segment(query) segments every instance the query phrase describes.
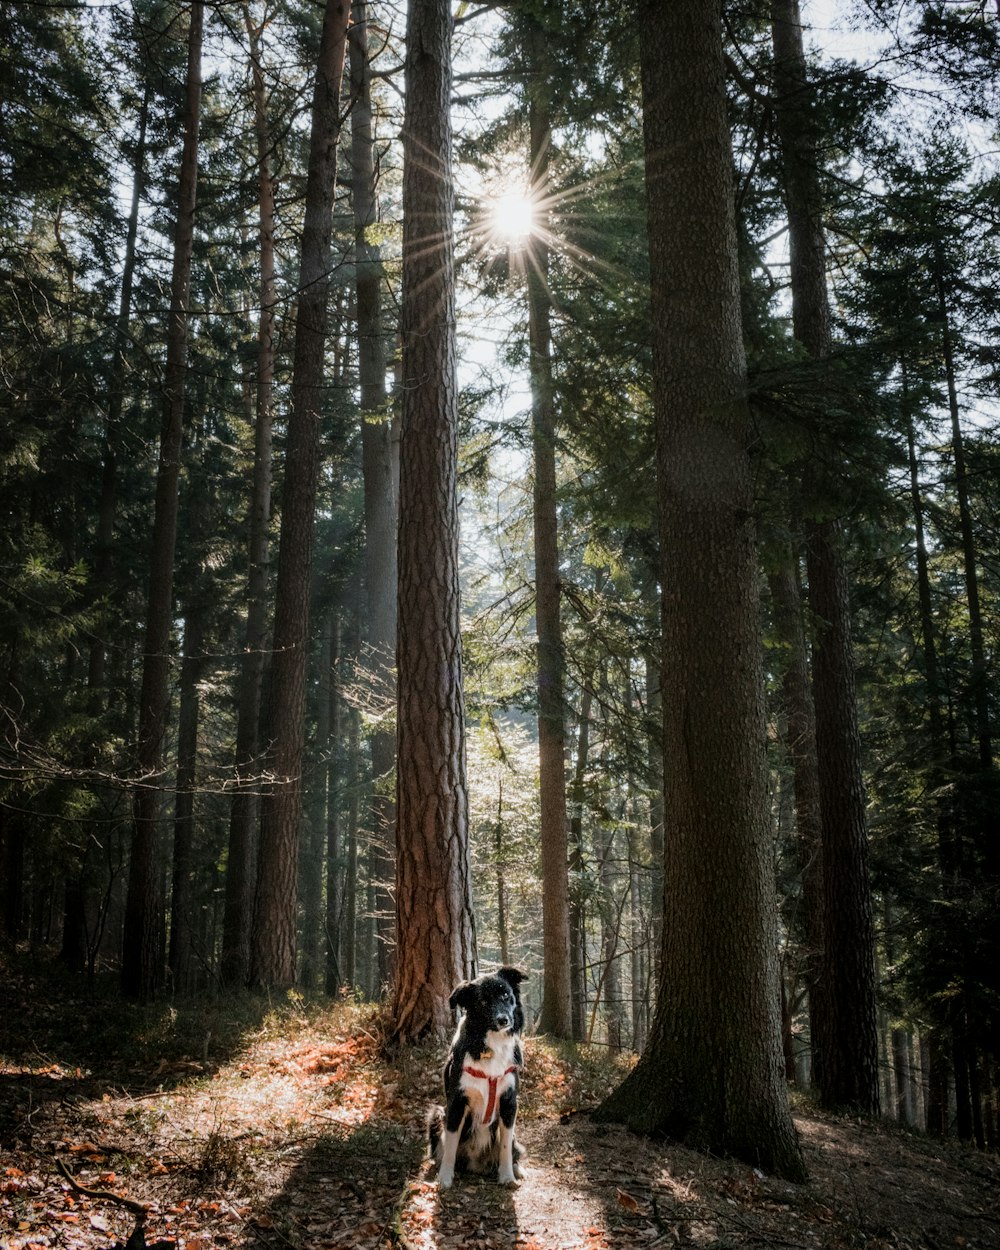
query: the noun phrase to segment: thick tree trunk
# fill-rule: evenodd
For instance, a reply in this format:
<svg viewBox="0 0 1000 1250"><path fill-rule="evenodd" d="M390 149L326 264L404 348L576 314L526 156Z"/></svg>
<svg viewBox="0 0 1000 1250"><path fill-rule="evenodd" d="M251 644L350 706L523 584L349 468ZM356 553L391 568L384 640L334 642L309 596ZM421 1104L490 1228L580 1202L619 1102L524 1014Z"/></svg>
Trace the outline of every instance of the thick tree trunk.
<svg viewBox="0 0 1000 1250"><path fill-rule="evenodd" d="M647 0L639 10L652 299L653 370L662 582L665 794L665 927L658 1001L648 1045L633 1072L597 1113L645 1132L664 1132L713 1151L750 1160L767 1171L801 1180L804 1173L783 1081L773 874L766 771L764 710L746 388L731 172L731 142L726 114L720 6L717 0L676 0L670 6Z"/></svg>
<svg viewBox="0 0 1000 1250"><path fill-rule="evenodd" d="M533 22L529 36L532 79L528 82L531 188L538 225L528 245L529 365L532 398L533 502L540 806L543 891L543 998L539 1030L567 1039L573 1032L571 971L563 677L565 664L560 613L560 587L556 479L556 420L551 351L551 311L549 289L547 227L548 178L551 125L548 97L549 81L544 31Z"/></svg>
<svg viewBox="0 0 1000 1250"><path fill-rule="evenodd" d="M397 742L392 728L383 728L395 703L395 668L397 561L398 429L390 411L386 380L386 347L382 317L381 290L383 279L380 251L370 236L378 220L368 45L367 2L355 0L350 37L352 178L355 237L356 292L365 520L365 582L367 617L366 657L379 718L370 740L372 762L371 835L377 857L379 961L380 980L388 984L392 979L390 955L394 947L393 905L389 887L394 875L395 827L396 815L394 790L391 784Z"/></svg>
<svg viewBox="0 0 1000 1250"><path fill-rule="evenodd" d="M193 0L190 16L183 142L175 230L168 338L145 630L137 748L137 785L133 800L133 831L129 868L122 967L122 989L126 997L147 1001L153 998L162 980L163 920L159 834L163 761L162 750L169 708L170 641L173 618L173 585L179 502L178 493L182 449L187 352L188 306L195 219L201 86L201 57L204 11L202 0Z"/></svg>
<svg viewBox="0 0 1000 1250"><path fill-rule="evenodd" d="M868 844L851 641L849 587L837 520L820 520L806 523L809 600L815 621L813 684L823 843L824 947L819 984L811 1009L814 1069L821 1101L827 1107L850 1106L867 1113L877 1113L879 1105L874 934L868 864ZM794 336L816 360L829 355L831 340L817 143L812 129L798 0L772 0L771 11L775 67L775 113L784 168L784 184L789 230Z"/></svg>
<svg viewBox="0 0 1000 1250"><path fill-rule="evenodd" d="M289 986L295 978L298 851L302 803L302 768L314 519L320 461L320 417L323 406L325 355L327 341L331 235L340 122L340 93L350 10L347 0L327 0L313 97L312 124L301 252L290 414L287 431L275 606L273 653L269 684L269 766L275 780L263 798L251 951L250 983L262 986Z"/></svg>
<svg viewBox="0 0 1000 1250"><path fill-rule="evenodd" d="M448 0L413 0L408 9L403 189L402 390L397 671L398 676L397 855L397 967L392 1028L396 1040L409 1043L427 1035L445 1037L453 1023L447 1000L453 987L473 973L476 955L470 881L458 565L457 416L450 105L452 15Z"/></svg>
<svg viewBox="0 0 1000 1250"><path fill-rule="evenodd" d="M248 549L249 563L244 651L239 676L235 769L237 780L231 806L226 877L221 972L224 985L243 986L248 978L256 843L263 769L260 759L260 715L267 646L267 592L272 475L272 401L276 307L275 240L275 189L270 163L272 145L259 31L246 4L243 18L250 46L250 62L258 180L258 240L260 263L257 369L254 408L255 436L253 478L248 516Z"/></svg>

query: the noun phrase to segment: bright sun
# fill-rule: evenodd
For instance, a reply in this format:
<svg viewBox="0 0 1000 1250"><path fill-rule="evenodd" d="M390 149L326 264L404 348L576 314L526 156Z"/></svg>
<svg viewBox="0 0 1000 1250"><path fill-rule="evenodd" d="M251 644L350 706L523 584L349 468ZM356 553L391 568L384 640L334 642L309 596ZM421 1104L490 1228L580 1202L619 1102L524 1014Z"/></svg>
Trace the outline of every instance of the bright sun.
<svg viewBox="0 0 1000 1250"><path fill-rule="evenodd" d="M488 212L490 234L499 242L510 244L524 244L535 231L537 222L535 205L529 194L524 189L509 189L493 199Z"/></svg>

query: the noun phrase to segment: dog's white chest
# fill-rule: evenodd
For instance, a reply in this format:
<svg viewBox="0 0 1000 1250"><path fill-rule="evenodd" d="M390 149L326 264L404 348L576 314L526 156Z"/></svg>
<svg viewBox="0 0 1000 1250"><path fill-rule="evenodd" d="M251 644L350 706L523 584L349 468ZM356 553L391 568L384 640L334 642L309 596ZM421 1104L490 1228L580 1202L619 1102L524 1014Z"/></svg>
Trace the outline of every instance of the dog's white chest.
<svg viewBox="0 0 1000 1250"><path fill-rule="evenodd" d="M500 1099L504 1092L513 1085L516 1078L517 1066L514 1059L514 1042L505 1036L502 1041L477 1057L467 1056L463 1065L460 1085L473 1105L478 1105L478 1119L482 1125L489 1126L497 1116Z"/></svg>

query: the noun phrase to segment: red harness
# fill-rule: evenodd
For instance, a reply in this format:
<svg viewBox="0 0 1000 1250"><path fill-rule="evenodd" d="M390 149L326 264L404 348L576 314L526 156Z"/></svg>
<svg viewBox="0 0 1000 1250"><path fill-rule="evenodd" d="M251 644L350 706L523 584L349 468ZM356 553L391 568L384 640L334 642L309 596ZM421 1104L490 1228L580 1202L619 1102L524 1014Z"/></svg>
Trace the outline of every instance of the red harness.
<svg viewBox="0 0 1000 1250"><path fill-rule="evenodd" d="M486 1107L483 1114L482 1122L485 1126L491 1124L497 1109L497 1091L498 1083L508 1075L517 1071L517 1065L510 1065L502 1075L492 1076L478 1069L466 1066L463 1068L464 1072L476 1079L488 1081L489 1085L489 1092Z"/></svg>

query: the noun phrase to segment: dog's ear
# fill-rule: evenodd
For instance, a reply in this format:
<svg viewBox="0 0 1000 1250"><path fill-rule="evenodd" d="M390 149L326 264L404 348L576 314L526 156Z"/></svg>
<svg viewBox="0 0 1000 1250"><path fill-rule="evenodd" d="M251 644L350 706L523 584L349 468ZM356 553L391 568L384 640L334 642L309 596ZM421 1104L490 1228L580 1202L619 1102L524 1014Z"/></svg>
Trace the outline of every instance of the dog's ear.
<svg viewBox="0 0 1000 1250"><path fill-rule="evenodd" d="M496 974L501 978L507 982L516 993L521 982L527 979L529 975L516 968L510 967L501 967Z"/></svg>
<svg viewBox="0 0 1000 1250"><path fill-rule="evenodd" d="M453 1011L460 1007L468 1011L475 998L475 985L471 982L464 982L454 989L449 999L449 1004Z"/></svg>

